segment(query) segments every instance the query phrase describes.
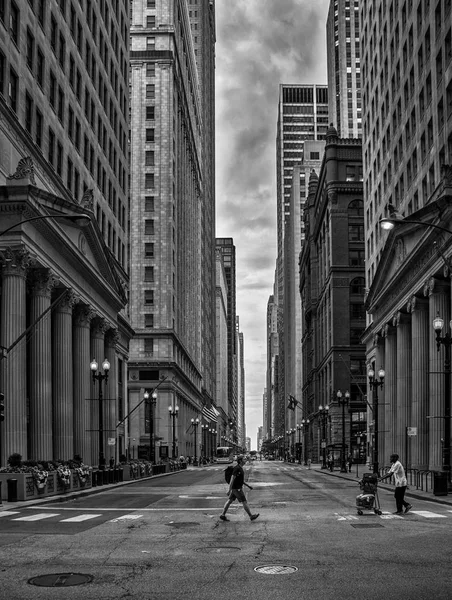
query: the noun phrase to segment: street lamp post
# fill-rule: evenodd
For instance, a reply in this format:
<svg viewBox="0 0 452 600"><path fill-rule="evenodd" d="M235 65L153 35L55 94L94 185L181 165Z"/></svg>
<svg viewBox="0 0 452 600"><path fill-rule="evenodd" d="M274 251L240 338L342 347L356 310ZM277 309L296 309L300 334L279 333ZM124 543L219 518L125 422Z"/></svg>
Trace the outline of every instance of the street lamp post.
<svg viewBox="0 0 452 600"><path fill-rule="evenodd" d="M191 421L194 431L194 465L197 465L197 430L199 423L199 418L192 418Z"/></svg>
<svg viewBox="0 0 452 600"><path fill-rule="evenodd" d="M175 423L177 415L178 415L179 408L176 404L173 409L173 406L169 406L168 408L170 416L172 419L172 459L174 460L176 457L176 427Z"/></svg>
<svg viewBox="0 0 452 600"><path fill-rule="evenodd" d="M15 224L0 232L1 237L15 228L28 222L45 219L65 219L76 223L82 226L86 225L92 220L89 214L81 213L77 215L65 215L61 214L51 215L41 215L25 219Z"/></svg>
<svg viewBox="0 0 452 600"><path fill-rule="evenodd" d="M297 427L298 435L298 463L301 464L302 460L302 454L301 437L301 433L303 429L303 425L301 424L297 424L296 429Z"/></svg>
<svg viewBox="0 0 452 600"><path fill-rule="evenodd" d="M445 347L444 370L445 379L444 412L444 441L442 463L443 461L443 469L447 474L447 479L450 484L451 477L451 446L450 442L451 428L451 402L450 398L451 388L450 378L451 374L451 352L452 338L451 334L452 328L452 319L449 324L450 330L446 332L444 336L440 336L444 326L444 320L437 313L437 317L433 321L433 327L436 333L437 350L440 351L441 344Z"/></svg>
<svg viewBox="0 0 452 600"><path fill-rule="evenodd" d="M157 397L157 393L154 389L151 394L146 390L143 395L144 398L148 406L150 425L149 451L149 458L151 463L155 463L155 409Z"/></svg>
<svg viewBox="0 0 452 600"><path fill-rule="evenodd" d="M326 447L327 443L326 428L329 411L329 405L322 406L324 405L319 405L319 415L321 420L322 434L322 462L321 469L327 469L326 454Z"/></svg>
<svg viewBox="0 0 452 600"><path fill-rule="evenodd" d="M307 466L308 462L308 451L306 439L307 437L309 441L309 433L308 429L310 421L308 418L303 418L301 422L302 426L304 429L304 445L303 443L304 449L304 465Z"/></svg>
<svg viewBox="0 0 452 600"><path fill-rule="evenodd" d="M105 470L106 462L104 454L104 439L103 416L103 405L102 382L105 381L105 385L108 381L108 376L110 368L110 363L106 358L102 364L103 373L98 372L98 364L94 358L89 365L92 372L93 382L99 381L98 405L99 403L98 412L99 447L99 470Z"/></svg>
<svg viewBox="0 0 452 600"><path fill-rule="evenodd" d="M372 398L372 407L374 426L373 460L373 473L379 474L378 449L378 387L383 387L385 375L384 369L382 367L378 372L379 381L375 379L375 371L371 367L368 371L368 377L369 385L373 393Z"/></svg>
<svg viewBox="0 0 452 600"><path fill-rule="evenodd" d="M202 433L202 455L203 459L207 459L208 449L207 451L208 445L208 432L209 428L208 424L203 424L201 425Z"/></svg>
<svg viewBox="0 0 452 600"><path fill-rule="evenodd" d="M348 472L347 471L345 452L346 445L345 434L345 407L349 401L350 395L348 391L345 392L344 398L342 392L338 389L337 396L338 405L342 405L342 444L341 463L341 467L340 472L344 473Z"/></svg>

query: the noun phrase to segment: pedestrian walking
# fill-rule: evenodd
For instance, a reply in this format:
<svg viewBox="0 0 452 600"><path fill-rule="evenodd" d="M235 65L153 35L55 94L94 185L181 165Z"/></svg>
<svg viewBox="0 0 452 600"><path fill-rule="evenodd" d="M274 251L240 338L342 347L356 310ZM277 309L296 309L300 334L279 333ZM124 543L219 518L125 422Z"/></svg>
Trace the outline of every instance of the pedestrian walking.
<svg viewBox="0 0 452 600"><path fill-rule="evenodd" d="M243 491L243 485L246 485L250 490L252 487L245 483L244 478L245 474L243 468L244 457L240 454L237 458L237 465L234 467L229 485L228 495L228 499L224 505L223 512L220 516L220 519L224 521L230 521L226 516L227 511L232 503L237 500L242 504L250 519L252 521L258 518L259 514L260 513L252 514Z"/></svg>
<svg viewBox="0 0 452 600"><path fill-rule="evenodd" d="M347 457L348 471L349 472L351 472L353 463L353 458L351 453L349 453Z"/></svg>
<svg viewBox="0 0 452 600"><path fill-rule="evenodd" d="M394 498L395 496L397 511L393 514L403 514L403 512L407 513L412 507L412 505L405 501L404 498L407 487L407 481L404 468L399 459L399 454L392 454L390 457L390 461L392 465L388 473L379 479L382 481L390 477L393 475L395 480L395 489ZM405 507L405 511L403 511L403 507Z"/></svg>

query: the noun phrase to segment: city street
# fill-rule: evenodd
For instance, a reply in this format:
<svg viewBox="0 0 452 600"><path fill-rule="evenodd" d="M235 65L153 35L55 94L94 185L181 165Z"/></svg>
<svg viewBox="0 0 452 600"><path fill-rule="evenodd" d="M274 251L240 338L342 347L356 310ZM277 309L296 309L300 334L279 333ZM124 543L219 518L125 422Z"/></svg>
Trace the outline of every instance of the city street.
<svg viewBox="0 0 452 600"><path fill-rule="evenodd" d="M405 516L392 515L396 505L389 487L380 488L381 516L368 512L359 517L354 502L360 488L352 473L348 479L295 464L258 461L246 467L248 482L254 489L247 494L251 510L261 515L251 523L242 508L232 505L229 511L229 523L217 519L226 499L226 486L221 465L196 468L109 489L65 502L58 501L10 507L5 503L0 511L0 582L3 598L10 600L79 598L90 599L228 599L239 596L252 599L403 598L411 599L450 598L452 505L412 498L413 510ZM32 577L72 573L88 575L88 582L79 586L64 587L72 580L67 575L53 587L38 587L29 583Z"/></svg>

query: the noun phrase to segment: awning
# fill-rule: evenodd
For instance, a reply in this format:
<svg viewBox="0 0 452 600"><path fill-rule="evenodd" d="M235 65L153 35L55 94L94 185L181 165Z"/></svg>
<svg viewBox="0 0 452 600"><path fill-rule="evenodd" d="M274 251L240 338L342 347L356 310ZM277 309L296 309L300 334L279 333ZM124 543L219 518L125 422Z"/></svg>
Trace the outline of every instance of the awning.
<svg viewBox="0 0 452 600"><path fill-rule="evenodd" d="M202 412L202 414L207 420L212 421L216 423L218 422L218 417L220 413L216 410L214 406L209 407L211 408L203 407Z"/></svg>

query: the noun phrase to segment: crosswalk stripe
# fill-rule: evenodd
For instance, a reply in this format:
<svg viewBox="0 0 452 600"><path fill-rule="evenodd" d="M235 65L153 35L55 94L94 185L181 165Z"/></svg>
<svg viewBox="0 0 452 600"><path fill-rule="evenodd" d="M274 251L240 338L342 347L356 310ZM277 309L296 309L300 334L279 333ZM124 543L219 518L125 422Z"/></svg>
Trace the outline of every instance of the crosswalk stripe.
<svg viewBox="0 0 452 600"><path fill-rule="evenodd" d="M446 515L435 513L431 511L419 511L411 510L410 513L425 517L426 518L447 518Z"/></svg>
<svg viewBox="0 0 452 600"><path fill-rule="evenodd" d="M0 513L0 517L10 516L16 514L18 514L18 511L1 511Z"/></svg>
<svg viewBox="0 0 452 600"><path fill-rule="evenodd" d="M33 521L37 521L50 518L59 516L59 514L57 513L40 513L34 515L12 519L14 521L25 521L29 522Z"/></svg>
<svg viewBox="0 0 452 600"><path fill-rule="evenodd" d="M144 517L141 515L130 514L128 515L124 515L108 521L114 523L127 520L133 520Z"/></svg>
<svg viewBox="0 0 452 600"><path fill-rule="evenodd" d="M99 514L83 514L77 516L61 520L60 522L66 523L71 522L81 522L89 520L97 517L101 517L103 515Z"/></svg>

